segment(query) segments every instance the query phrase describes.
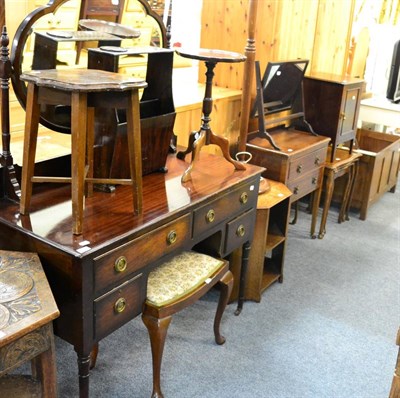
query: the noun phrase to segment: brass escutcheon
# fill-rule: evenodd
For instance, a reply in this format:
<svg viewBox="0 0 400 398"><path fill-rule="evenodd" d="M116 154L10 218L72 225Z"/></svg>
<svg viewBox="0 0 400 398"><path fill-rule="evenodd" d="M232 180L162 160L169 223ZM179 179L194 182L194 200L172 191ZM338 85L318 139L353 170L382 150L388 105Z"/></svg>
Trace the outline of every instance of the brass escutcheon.
<svg viewBox="0 0 400 398"><path fill-rule="evenodd" d="M125 299L121 297L116 301L114 305L114 309L116 313L122 313L126 308L126 301Z"/></svg>
<svg viewBox="0 0 400 398"><path fill-rule="evenodd" d="M242 237L245 235L245 227L243 225L239 225L239 226L236 231L237 236Z"/></svg>
<svg viewBox="0 0 400 398"><path fill-rule="evenodd" d="M114 264L114 268L116 272L120 273L125 271L127 267L127 260L125 256L121 256L116 259Z"/></svg>
<svg viewBox="0 0 400 398"><path fill-rule="evenodd" d="M243 192L240 196L240 202L243 204L247 203L248 199L248 196L247 192Z"/></svg>
<svg viewBox="0 0 400 398"><path fill-rule="evenodd" d="M206 216L206 220L208 223L212 223L215 219L215 211L212 209L211 209L207 212Z"/></svg>
<svg viewBox="0 0 400 398"><path fill-rule="evenodd" d="M174 244L177 240L177 234L175 230L173 230L169 232L167 236L167 243L170 245Z"/></svg>

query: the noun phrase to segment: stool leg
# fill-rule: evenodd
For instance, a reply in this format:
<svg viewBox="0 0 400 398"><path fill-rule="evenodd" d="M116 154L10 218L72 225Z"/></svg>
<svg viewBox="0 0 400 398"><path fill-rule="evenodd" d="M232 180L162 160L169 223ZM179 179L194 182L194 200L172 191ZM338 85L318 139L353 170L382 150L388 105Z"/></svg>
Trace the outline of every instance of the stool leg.
<svg viewBox="0 0 400 398"><path fill-rule="evenodd" d="M81 234L82 231L84 200L84 188L86 151L87 117L87 94L80 92L72 92L71 107L71 185L73 229L73 234Z"/></svg>
<svg viewBox="0 0 400 398"><path fill-rule="evenodd" d="M86 151L86 162L88 170L87 171L87 178L93 178L94 176L94 130L94 109L94 107L87 108L87 128ZM85 192L87 198L93 195L93 182L88 182L85 187Z"/></svg>
<svg viewBox="0 0 400 398"><path fill-rule="evenodd" d="M130 170L130 174L132 182L133 198L134 213L138 214L142 213L142 174L141 141L140 118L139 99L138 90L132 90L127 110L127 134L129 158Z"/></svg>
<svg viewBox="0 0 400 398"><path fill-rule="evenodd" d="M232 291L233 285L233 276L232 272L228 270L220 280L219 282L220 288L220 296L219 300L216 314L214 320L214 330L215 340L217 344L221 345L225 343L225 337L220 334L220 325L223 313L226 307Z"/></svg>
<svg viewBox="0 0 400 398"><path fill-rule="evenodd" d="M28 87L26 109L25 129L24 136L24 142L23 163L21 181L21 188L20 211L21 214L27 214L29 210L32 192L32 178L34 174L35 158L40 112L38 101L38 88L34 83L29 83Z"/></svg>
<svg viewBox="0 0 400 398"><path fill-rule="evenodd" d="M45 398L54 398L58 396L57 391L57 383L56 362L54 340L52 325L50 324L45 326L44 333L48 335L46 337L49 343L49 348L38 356L32 360L32 371L33 377L41 381L42 397Z"/></svg>
<svg viewBox="0 0 400 398"><path fill-rule="evenodd" d="M173 317L169 316L160 319L152 316L146 313L146 309L142 314L142 318L143 322L148 330L151 346L152 355L153 377L153 387L152 398L162 398L163 396L161 389L160 383L161 365L164 346L168 328L172 318Z"/></svg>

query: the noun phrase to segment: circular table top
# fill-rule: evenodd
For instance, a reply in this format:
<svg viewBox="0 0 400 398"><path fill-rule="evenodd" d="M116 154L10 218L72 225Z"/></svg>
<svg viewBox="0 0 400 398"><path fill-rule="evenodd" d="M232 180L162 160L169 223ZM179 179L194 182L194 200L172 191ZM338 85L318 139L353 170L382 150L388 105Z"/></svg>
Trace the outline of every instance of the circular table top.
<svg viewBox="0 0 400 398"><path fill-rule="evenodd" d="M210 62L222 62L231 63L244 62L247 58L242 54L223 50L213 49L204 49L200 48L194 49L179 48L175 48L176 53L183 57L193 59L205 61Z"/></svg>
<svg viewBox="0 0 400 398"><path fill-rule="evenodd" d="M93 19L83 19L79 21L79 27L83 28L83 29L96 31L106 33L123 38L139 38L141 33L140 30L134 29L128 26L113 22L106 21Z"/></svg>

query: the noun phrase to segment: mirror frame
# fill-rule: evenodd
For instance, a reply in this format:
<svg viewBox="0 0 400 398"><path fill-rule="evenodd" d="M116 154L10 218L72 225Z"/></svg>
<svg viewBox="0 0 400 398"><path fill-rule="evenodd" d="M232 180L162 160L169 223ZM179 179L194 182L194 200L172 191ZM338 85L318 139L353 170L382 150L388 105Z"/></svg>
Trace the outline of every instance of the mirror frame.
<svg viewBox="0 0 400 398"><path fill-rule="evenodd" d="M10 61L12 69L11 80L14 92L19 102L25 111L26 108L27 92L26 83L19 79L22 72L23 51L28 38L32 31L33 24L41 17L54 12L62 5L71 0L49 0L46 5L39 7L28 14L21 23L18 28L14 37L12 44ZM150 4L145 0L135 0L142 5L147 15L155 20L160 30L162 42L164 48L168 47L167 33L166 28L161 17L156 12L152 10ZM41 116L40 123L46 127L52 130L64 133L70 133L70 127L66 127L55 123Z"/></svg>

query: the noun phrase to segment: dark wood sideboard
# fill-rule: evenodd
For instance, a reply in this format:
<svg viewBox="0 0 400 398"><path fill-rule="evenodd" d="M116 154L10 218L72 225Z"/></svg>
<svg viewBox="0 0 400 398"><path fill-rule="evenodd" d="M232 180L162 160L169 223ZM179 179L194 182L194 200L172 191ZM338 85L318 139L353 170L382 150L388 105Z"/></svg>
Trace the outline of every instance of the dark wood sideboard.
<svg viewBox="0 0 400 398"><path fill-rule="evenodd" d="M83 232L79 237L72 234L70 187L56 184L51 186L37 185L32 200L31 215L20 215L18 204L3 200L0 207L0 245L8 250L28 251L38 253L60 311L60 316L54 324L56 334L73 345L78 357L79 371L80 397L89 397L89 378L90 352L96 343L141 313L143 303L145 299L148 273L155 267L183 250L195 249L223 257L227 256L236 249L243 247L243 259L247 258L253 236L260 176L263 168L247 164L244 171L235 171L232 165L221 157L202 153L196 169L192 174L192 181L181 183L181 177L189 164L170 155L168 159L168 173L153 173L143 177L143 213L137 217L133 215L131 207L131 187L119 186L113 193L95 192L94 196L86 199ZM242 267L247 265L244 260Z"/></svg>

